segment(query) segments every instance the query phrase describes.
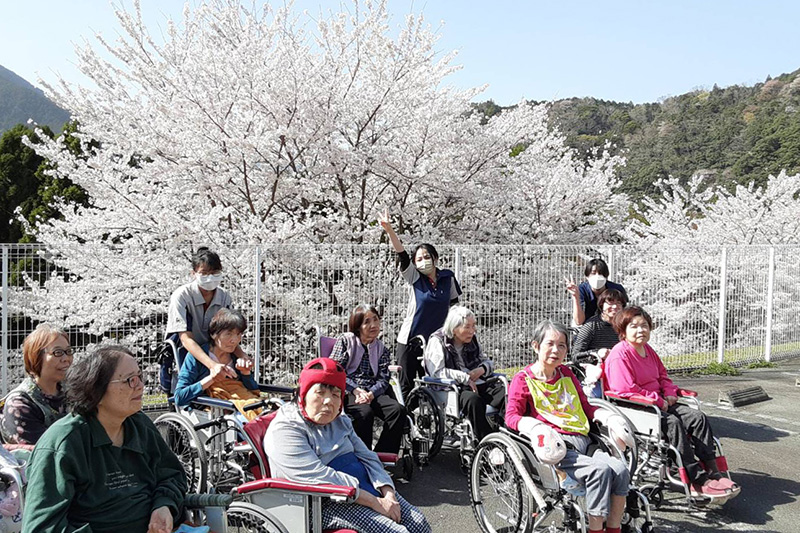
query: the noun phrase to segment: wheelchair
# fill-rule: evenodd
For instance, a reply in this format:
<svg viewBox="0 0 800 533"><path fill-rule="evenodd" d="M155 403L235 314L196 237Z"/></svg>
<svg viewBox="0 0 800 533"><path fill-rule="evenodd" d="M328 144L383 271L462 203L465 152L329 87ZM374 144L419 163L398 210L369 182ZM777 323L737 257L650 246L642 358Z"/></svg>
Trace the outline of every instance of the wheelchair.
<svg viewBox="0 0 800 533"><path fill-rule="evenodd" d="M470 470L469 483L473 511L482 533L516 533L541 532L586 533L588 529L583 487L554 466L541 463L536 458L528 438L510 429L503 428L487 436L479 444ZM630 533L652 533L653 527L648 499L640 490L632 486L626 500L626 507L622 519L622 531ZM590 435L596 448L622 459L619 449L610 441L594 430Z"/></svg>
<svg viewBox="0 0 800 533"><path fill-rule="evenodd" d="M411 392L406 400L409 413L414 420L422 442L428 444L427 459L433 458L442 449L458 449L462 471L468 473L475 451L475 433L470 422L462 413L459 403L460 386L455 380L425 376L420 379L415 379L416 386ZM486 416L499 427L503 425L504 413L490 405L486 405ZM507 394L508 388L508 380L503 374L494 374L486 378L487 382L496 381L502 382Z"/></svg>
<svg viewBox="0 0 800 533"><path fill-rule="evenodd" d="M688 510L700 506L721 505L738 495L740 491L734 491L724 495L716 496L703 495L692 491L686 471L677 449L668 442L661 429L661 411L655 403L646 397L636 395L625 399L613 392L605 391L605 398L615 406L630 422L638 448L638 466L632 473L632 477L656 508L662 506L665 490L673 490L683 493ZM728 466L720 440L714 437L716 465L720 473L730 479ZM696 392L684 389L678 389L679 402L701 411Z"/></svg>

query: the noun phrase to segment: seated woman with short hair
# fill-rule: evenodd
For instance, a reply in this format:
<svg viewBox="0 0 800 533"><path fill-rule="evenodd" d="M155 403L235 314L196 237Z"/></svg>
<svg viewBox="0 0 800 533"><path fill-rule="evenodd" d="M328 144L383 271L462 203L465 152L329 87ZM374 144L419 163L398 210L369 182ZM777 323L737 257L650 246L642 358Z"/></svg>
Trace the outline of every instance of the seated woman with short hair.
<svg viewBox="0 0 800 533"><path fill-rule="evenodd" d="M427 371L431 377L453 379L463 387L459 395L459 407L469 419L475 433L475 437L479 441L493 430L486 416L486 405L491 405L500 411L504 410L506 390L504 385L501 381L488 382L484 379L491 376L494 370L493 362L483 352L476 336L476 317L468 308L461 306L452 306L449 311L443 327L431 334L425 350L424 358Z"/></svg>
<svg viewBox="0 0 800 533"><path fill-rule="evenodd" d="M117 533L123 531L133 533L171 533L175 519L181 514L187 486L184 468L162 438L154 424L141 410L144 387L141 371L133 354L123 346L105 346L77 360L68 372L63 384L70 413L49 428L36 445L27 471L28 479L23 516L23 533Z"/></svg>
<svg viewBox="0 0 800 533"><path fill-rule="evenodd" d="M400 447L404 428L407 420L405 407L395 398L389 383L389 366L391 358L389 351L377 337L381 330L381 316L375 307L370 305L359 305L352 312L349 319L349 332L345 333L336 343L330 356L345 368L347 376L345 411L351 418L356 432L368 448L372 448L373 424L375 415L384 422L380 437L374 449L378 452L397 453Z"/></svg>
<svg viewBox="0 0 800 533"><path fill-rule="evenodd" d="M66 414L65 398L61 388L61 383L73 360L73 352L65 332L46 324L41 324L23 341L23 360L27 377L6 396L2 412L2 422L0 428L4 442L11 444L35 444L48 427Z"/></svg>
<svg viewBox="0 0 800 533"><path fill-rule="evenodd" d="M235 354L247 326L247 321L240 311L221 308L212 319L208 329L211 343L201 346L212 360L223 364L214 366L212 370L199 363L191 353L187 354L180 370L174 398L177 406L186 406L193 400L204 393L212 397L231 401L249 421L259 415L259 409L244 411L243 407L254 401L258 401L260 397L258 384L252 375L253 362L248 356L238 358ZM237 379L229 378L224 369L228 367L234 368Z"/></svg>

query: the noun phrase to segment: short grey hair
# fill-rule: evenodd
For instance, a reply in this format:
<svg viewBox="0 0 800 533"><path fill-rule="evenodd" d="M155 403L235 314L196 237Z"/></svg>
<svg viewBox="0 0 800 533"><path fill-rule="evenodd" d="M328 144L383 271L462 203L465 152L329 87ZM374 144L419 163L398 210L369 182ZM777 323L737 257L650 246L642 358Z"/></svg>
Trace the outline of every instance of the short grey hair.
<svg viewBox="0 0 800 533"><path fill-rule="evenodd" d="M449 338L453 338L454 334L454 330L456 327L463 326L470 317L475 319L474 313L469 309L467 307L455 305L450 308L443 327L445 335Z"/></svg>
<svg viewBox="0 0 800 533"><path fill-rule="evenodd" d="M548 331L554 331L565 336L568 352L570 349L570 334L568 329L562 324L558 322L555 322L549 319L545 319L538 324L535 329L533 335L533 341L540 347Z"/></svg>

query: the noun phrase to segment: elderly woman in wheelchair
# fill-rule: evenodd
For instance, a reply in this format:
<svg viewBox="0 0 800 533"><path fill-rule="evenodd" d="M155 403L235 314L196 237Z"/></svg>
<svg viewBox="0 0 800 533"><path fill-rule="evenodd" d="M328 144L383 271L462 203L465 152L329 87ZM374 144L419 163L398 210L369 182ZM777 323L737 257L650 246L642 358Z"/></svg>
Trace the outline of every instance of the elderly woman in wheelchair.
<svg viewBox="0 0 800 533"><path fill-rule="evenodd" d="M505 403L506 389L504 381L490 379L494 369L493 363L483 352L476 336L476 317L468 308L461 306L452 306L448 314L444 326L432 334L425 349L424 361L428 375L437 379L452 380L460 386L458 401L459 408L471 424L475 443L493 431L487 416L487 406L491 406L501 414Z"/></svg>
<svg viewBox="0 0 800 533"><path fill-rule="evenodd" d="M266 432L264 447L268 454L269 468L273 475L293 482L336 485L356 488L355 501L347 502L326 501L322 507L322 528L350 528L363 533L401 532L420 533L430 532L430 528L422 513L397 494L393 484L376 453L369 450L355 432L349 417L341 416L346 385L346 375L343 367L330 358L317 358L307 363L300 375L297 401L285 404L278 411Z"/></svg>
<svg viewBox="0 0 800 533"><path fill-rule="evenodd" d="M622 449L633 443L633 436L623 418L611 411L590 405L576 377L563 363L568 350L568 331L561 324L545 321L538 325L534 333L533 347L537 355L537 360L515 376L510 386L506 419L507 426L530 439L536 459L541 463L554 465L565 474L568 482L584 489L589 532L619 533L629 491L630 475L624 462L603 451L592 452L592 440L589 436L592 420L606 426L616 446Z"/></svg>
<svg viewBox="0 0 800 533"><path fill-rule="evenodd" d="M617 315L615 325L621 342L613 348L606 361L605 371L608 390L607 397L617 400L636 427L636 434L645 440L642 450L660 451L662 442L652 442L654 434L656 441L664 434L670 450L663 459L678 469L677 483L683 485L690 501L708 501L723 503L740 492L740 488L730 479L719 442L715 439L709 420L693 399L694 393L680 389L671 381L660 358L648 343L653 325L650 315L641 307L631 306ZM650 413L657 415L654 428L646 429L652 417ZM661 477L671 478L668 469Z"/></svg>
<svg viewBox="0 0 800 533"><path fill-rule="evenodd" d="M198 397L204 394L213 398L231 401L246 419L251 420L260 414L258 410L244 410L245 406L260 399L259 385L252 376L253 364L249 358L238 358L235 354L247 326L247 321L240 311L221 308L212 319L208 330L211 343L202 346L208 357L224 366L214 366L211 370L197 361L191 353L187 354L181 367L174 396L175 404L179 407L187 406ZM231 379L222 368L229 368L235 371L236 379Z"/></svg>

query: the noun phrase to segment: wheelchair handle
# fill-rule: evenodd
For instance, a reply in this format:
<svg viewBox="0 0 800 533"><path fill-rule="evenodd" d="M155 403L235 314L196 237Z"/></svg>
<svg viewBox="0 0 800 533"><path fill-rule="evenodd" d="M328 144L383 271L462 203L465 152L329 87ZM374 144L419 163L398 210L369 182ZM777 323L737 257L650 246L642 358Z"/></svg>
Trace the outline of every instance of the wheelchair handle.
<svg viewBox="0 0 800 533"><path fill-rule="evenodd" d="M221 417L216 419L204 422L193 426L196 431L202 430L216 426L218 426L226 423L224 417Z"/></svg>

